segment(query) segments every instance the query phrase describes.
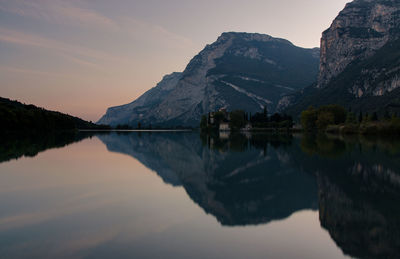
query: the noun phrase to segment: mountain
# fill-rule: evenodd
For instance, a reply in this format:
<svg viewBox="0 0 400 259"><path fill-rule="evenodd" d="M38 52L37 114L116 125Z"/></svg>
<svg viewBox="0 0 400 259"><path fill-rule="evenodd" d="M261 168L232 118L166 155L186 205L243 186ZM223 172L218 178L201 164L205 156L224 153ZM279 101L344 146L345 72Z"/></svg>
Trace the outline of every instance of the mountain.
<svg viewBox="0 0 400 259"><path fill-rule="evenodd" d="M395 112L400 111L400 0L357 0L348 4L333 22L330 28L323 32L321 43L320 71L317 83L303 92L287 96L287 104L296 104L288 110L297 114L311 105L319 106L324 104L337 103L356 111L375 112L382 113L386 111Z"/></svg>
<svg viewBox="0 0 400 259"><path fill-rule="evenodd" d="M305 49L297 47L288 41L261 34L241 33L229 32L221 35L215 43L206 46L198 55L193 58L182 73L174 73L165 77L158 85L130 104L109 108L104 116L100 119L98 123L111 125L124 124L136 126L139 122L143 125L176 126L197 126L203 114L223 108L230 110L241 109L251 112L259 112L267 105L269 111L274 112L279 107L282 96L295 92L309 85L317 80L319 59L319 49Z"/></svg>
<svg viewBox="0 0 400 259"><path fill-rule="evenodd" d="M73 116L54 111L49 111L31 104L29 105L23 104L17 101L13 101L9 99L0 97L0 131L12 131L16 130L21 131L38 131L61 130L90 129L104 128L104 126L100 126Z"/></svg>
<svg viewBox="0 0 400 259"><path fill-rule="evenodd" d="M152 112L172 91L175 88L182 76L182 73L175 72L171 74L164 76L161 82L157 84L157 86L151 89L145 93L132 103L124 105L109 108L104 116L100 119L98 123L103 124L114 125L121 124L130 124L136 126L137 122L143 121L144 116Z"/></svg>

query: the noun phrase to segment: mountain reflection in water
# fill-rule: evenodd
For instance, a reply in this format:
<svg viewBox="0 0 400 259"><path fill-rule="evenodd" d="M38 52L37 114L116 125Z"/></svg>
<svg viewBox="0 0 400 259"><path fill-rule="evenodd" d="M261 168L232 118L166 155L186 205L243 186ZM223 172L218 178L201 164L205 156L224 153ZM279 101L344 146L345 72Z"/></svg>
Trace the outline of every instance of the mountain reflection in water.
<svg viewBox="0 0 400 259"><path fill-rule="evenodd" d="M291 145L291 139L286 139L282 141L272 138L251 140L239 135L229 139L211 138L205 136L201 138L195 134L166 134L112 134L98 137L107 145L107 148L111 151L129 154L154 171L166 182L175 186L182 185L192 200L198 204L207 212L215 216L222 225L245 225L267 223L272 220L285 218L297 211L305 209L317 209L317 186L315 178L294 168L286 147ZM268 147L269 142L274 143L274 148Z"/></svg>
<svg viewBox="0 0 400 259"><path fill-rule="evenodd" d="M400 152L400 141L392 139L385 139L358 137L316 136L300 136L260 134L248 135L199 136L193 133L140 133L118 134L112 134L99 136L109 151L127 154L137 159L143 164L158 174L165 182L174 186L183 186L190 198L207 212L215 216L222 225L232 226L262 224L285 218L297 211L305 209L319 210L321 225L327 230L343 252L351 256L363 258L396 258L400 253L400 162L398 158Z"/></svg>
<svg viewBox="0 0 400 259"><path fill-rule="evenodd" d="M26 156L32 157L49 148L62 147L89 137L95 136L103 142L109 151L129 155L159 175L166 184L176 187L183 187L190 199L207 213L215 217L222 226L242 226L267 224L273 221L284 220L300 210L311 210L318 211L321 226L329 232L330 236L347 256L362 258L397 258L400 253L400 153L400 141L396 139L357 136L347 137L319 135L288 135L258 134L246 135L236 134L215 136L196 133L171 132L87 133L60 133L33 135L1 135L0 163Z"/></svg>

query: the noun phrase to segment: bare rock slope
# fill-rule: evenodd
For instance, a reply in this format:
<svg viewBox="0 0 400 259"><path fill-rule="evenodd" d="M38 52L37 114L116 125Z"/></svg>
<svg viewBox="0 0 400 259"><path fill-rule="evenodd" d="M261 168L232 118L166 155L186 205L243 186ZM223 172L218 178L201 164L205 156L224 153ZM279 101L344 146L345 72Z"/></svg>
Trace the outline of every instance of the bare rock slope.
<svg viewBox="0 0 400 259"><path fill-rule="evenodd" d="M215 43L206 46L198 55L193 58L182 73L174 73L164 78L158 85L130 104L109 108L106 114L100 119L99 123L114 125L123 124L135 126L139 123L144 126L165 126L169 127L180 126L198 126L202 114L222 108L230 110L241 109L251 112L261 111L265 105L271 111L275 111L282 97L288 94L293 93L309 85L317 80L319 59L319 49L305 49L297 47L288 41L261 34L241 33L229 32L221 35Z"/></svg>

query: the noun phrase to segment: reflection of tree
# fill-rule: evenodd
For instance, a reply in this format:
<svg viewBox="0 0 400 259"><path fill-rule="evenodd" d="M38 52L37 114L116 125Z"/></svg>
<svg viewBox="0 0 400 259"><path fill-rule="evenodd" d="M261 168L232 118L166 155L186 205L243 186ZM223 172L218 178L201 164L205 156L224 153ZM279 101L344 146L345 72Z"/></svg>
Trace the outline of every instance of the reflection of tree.
<svg viewBox="0 0 400 259"><path fill-rule="evenodd" d="M347 136L319 134L304 134L301 139L301 148L303 152L311 156L315 155L327 158L338 158L356 149L366 152L375 151L383 152L395 155L400 153L400 141L395 137L382 137L358 135L351 135Z"/></svg>
<svg viewBox="0 0 400 259"><path fill-rule="evenodd" d="M263 150L266 155L267 146L270 145L276 149L282 146L289 146L292 144L293 136L288 134L279 134L263 133L243 134L236 132L237 133L232 133L222 137L217 134L201 134L203 146L207 146L211 149L218 150L222 152L226 152L230 151L237 152L242 152L246 151L250 147Z"/></svg>
<svg viewBox="0 0 400 259"><path fill-rule="evenodd" d="M398 155L400 152L400 142L398 137L396 136L376 137L365 135L367 136L361 136L359 140L364 149L374 150L378 150L377 149L381 151L386 152L392 155Z"/></svg>
<svg viewBox="0 0 400 259"><path fill-rule="evenodd" d="M93 133L86 133L74 131L52 131L44 133L32 133L26 134L16 133L0 134L0 143L2 143L0 146L0 162L4 162L13 159L17 159L23 156L34 157L40 152L52 148L65 146L71 143L79 141L85 138L93 136Z"/></svg>
<svg viewBox="0 0 400 259"><path fill-rule="evenodd" d="M342 140L329 138L324 134L312 135L305 134L301 141L301 147L303 152L309 155L317 155L325 157L335 158L339 157L345 153L346 149L346 145Z"/></svg>

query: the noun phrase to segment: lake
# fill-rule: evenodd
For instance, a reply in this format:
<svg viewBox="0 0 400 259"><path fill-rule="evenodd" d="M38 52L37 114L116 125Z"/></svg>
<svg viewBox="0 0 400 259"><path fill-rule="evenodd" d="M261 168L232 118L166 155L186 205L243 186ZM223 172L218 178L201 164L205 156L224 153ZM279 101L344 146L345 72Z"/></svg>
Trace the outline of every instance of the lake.
<svg viewBox="0 0 400 259"><path fill-rule="evenodd" d="M388 138L328 136L324 135L222 134L218 136L204 135L194 132L132 132L86 133L62 133L34 136L1 136L0 163L0 258L7 258L353 258L400 258L400 140Z"/></svg>

